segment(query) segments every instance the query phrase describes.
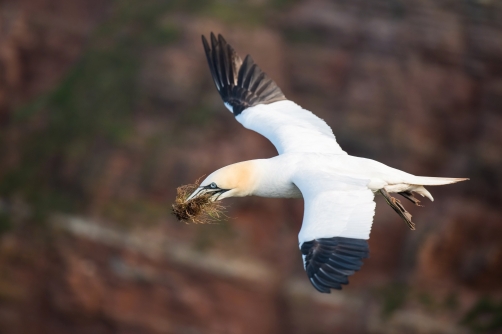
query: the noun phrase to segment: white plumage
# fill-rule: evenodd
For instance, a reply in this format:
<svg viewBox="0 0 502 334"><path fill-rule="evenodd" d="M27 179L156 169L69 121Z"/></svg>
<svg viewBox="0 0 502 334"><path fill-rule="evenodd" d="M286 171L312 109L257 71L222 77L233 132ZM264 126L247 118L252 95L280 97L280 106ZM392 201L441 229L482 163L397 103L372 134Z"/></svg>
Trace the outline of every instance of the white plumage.
<svg viewBox="0 0 502 334"><path fill-rule="evenodd" d="M300 244L318 238L329 238L335 236L368 240L375 210L374 193L367 187L368 179L356 178L329 173L319 172L315 170L299 170L293 179L296 185L300 188L305 200L305 205L303 223L298 237Z"/></svg>
<svg viewBox="0 0 502 334"><path fill-rule="evenodd" d="M276 148L279 154L298 152L310 152L340 154L346 154L337 143L331 128L321 119L316 116L311 112L302 108L294 102L287 100L271 103L269 104L260 104L249 108L240 114L236 116L236 120L248 129L255 131L264 136L271 141Z"/></svg>
<svg viewBox="0 0 502 334"><path fill-rule="evenodd" d="M242 162L221 168L210 175L200 184L203 191L198 191L191 196L214 191L218 200L228 197L256 195L266 197L304 197L305 209L302 227L299 234L299 243L308 277L318 291L329 293L331 289L340 289L342 284L348 284L347 278L361 267L362 261L368 254L367 240L370 234L375 208L374 195L378 193L383 195L388 203L413 230L411 216L397 199L388 194L395 191L415 204L419 203L412 193L433 198L423 185L440 185L458 182L466 179L448 178L420 177L392 168L373 160L351 156L344 152L338 144L331 128L321 119L286 98L278 86L259 69L249 56L242 60L220 34L217 38L211 33L211 46L203 36L203 42L210 69L217 88L226 106L243 126L263 135L271 141L279 153L277 157Z"/></svg>

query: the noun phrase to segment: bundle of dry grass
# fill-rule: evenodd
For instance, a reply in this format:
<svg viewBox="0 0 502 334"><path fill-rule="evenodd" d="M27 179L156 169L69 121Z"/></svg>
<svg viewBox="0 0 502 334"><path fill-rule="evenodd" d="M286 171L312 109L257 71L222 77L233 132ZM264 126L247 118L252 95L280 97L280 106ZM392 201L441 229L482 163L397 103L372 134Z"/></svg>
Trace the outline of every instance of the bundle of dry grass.
<svg viewBox="0 0 502 334"><path fill-rule="evenodd" d="M184 185L177 188L177 194L175 202L172 206L172 212L179 221L187 223L192 222L192 223L203 224L213 223L218 220L224 215L223 210L226 208L220 202L211 200L211 194L204 194L191 199L187 201L187 199L200 185L199 179L193 184Z"/></svg>

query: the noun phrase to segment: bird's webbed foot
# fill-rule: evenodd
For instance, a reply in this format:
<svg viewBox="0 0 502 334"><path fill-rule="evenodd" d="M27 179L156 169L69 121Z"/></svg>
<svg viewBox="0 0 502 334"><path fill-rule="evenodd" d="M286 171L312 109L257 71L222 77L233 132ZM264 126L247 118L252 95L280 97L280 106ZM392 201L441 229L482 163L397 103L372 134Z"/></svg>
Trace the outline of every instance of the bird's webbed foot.
<svg viewBox="0 0 502 334"><path fill-rule="evenodd" d="M415 230L415 224L411 221L412 215L408 212L406 210L399 200L389 195L389 193L383 188L378 191L384 196L387 203L405 222L411 230ZM419 202L410 192L411 196L406 192L402 192L404 193L399 193L402 195L417 205Z"/></svg>
<svg viewBox="0 0 502 334"><path fill-rule="evenodd" d="M417 206L423 207L423 205L420 205L420 200L417 199L411 191L403 191L405 192L401 192L397 193L399 194L407 199L413 203Z"/></svg>

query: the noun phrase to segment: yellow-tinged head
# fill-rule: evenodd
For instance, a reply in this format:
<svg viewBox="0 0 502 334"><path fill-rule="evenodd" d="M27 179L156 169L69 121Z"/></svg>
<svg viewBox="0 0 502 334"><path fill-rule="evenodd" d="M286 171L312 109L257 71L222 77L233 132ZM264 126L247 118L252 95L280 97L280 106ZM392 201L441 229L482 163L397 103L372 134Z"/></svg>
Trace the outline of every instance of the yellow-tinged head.
<svg viewBox="0 0 502 334"><path fill-rule="evenodd" d="M219 200L230 197L241 197L251 195L255 188L258 175L258 170L256 162L252 161L246 161L233 164L219 169L212 173L200 184L199 188L190 195L189 199L210 192L214 193L214 200Z"/></svg>

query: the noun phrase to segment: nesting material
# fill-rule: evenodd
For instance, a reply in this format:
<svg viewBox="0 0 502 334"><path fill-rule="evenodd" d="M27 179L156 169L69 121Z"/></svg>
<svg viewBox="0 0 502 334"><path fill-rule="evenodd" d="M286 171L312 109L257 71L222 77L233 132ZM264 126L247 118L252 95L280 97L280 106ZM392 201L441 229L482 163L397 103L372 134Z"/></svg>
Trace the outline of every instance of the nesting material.
<svg viewBox="0 0 502 334"><path fill-rule="evenodd" d="M195 183L181 186L177 188L177 194L175 202L172 206L172 212L179 221L186 223L192 222L198 224L204 224L213 223L225 216L223 212L225 208L220 202L211 200L212 195L211 193L198 196L187 201L187 199L200 185L199 179Z"/></svg>

